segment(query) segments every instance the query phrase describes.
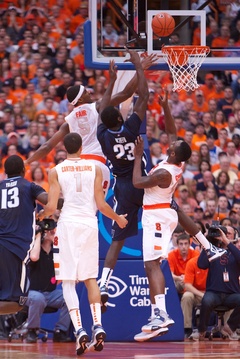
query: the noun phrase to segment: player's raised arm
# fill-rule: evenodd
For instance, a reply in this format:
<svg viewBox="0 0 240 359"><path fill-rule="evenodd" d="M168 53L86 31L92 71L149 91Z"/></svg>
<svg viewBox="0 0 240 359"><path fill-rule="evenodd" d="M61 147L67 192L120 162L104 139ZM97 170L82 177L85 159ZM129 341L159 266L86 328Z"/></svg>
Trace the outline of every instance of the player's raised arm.
<svg viewBox="0 0 240 359"><path fill-rule="evenodd" d="M64 136L69 133L69 127L67 123L63 123L58 131L47 141L38 148L31 157L28 158L25 162L25 164L29 164L34 161L37 161L42 158L46 156L62 139L63 141Z"/></svg>
<svg viewBox="0 0 240 359"><path fill-rule="evenodd" d="M97 107L96 107L100 115L104 108L106 108L109 104L111 100L112 94L112 93L116 79L117 79L117 67L114 60L111 60L109 64L109 71L110 79L109 84L101 100L97 103ZM99 117L100 119L100 116Z"/></svg>
<svg viewBox="0 0 240 359"><path fill-rule="evenodd" d="M168 92L166 88L164 91L164 95L159 97L159 103L162 107L164 111L165 119L165 130L168 135L169 139L169 144L177 140L177 132L174 120L171 114L168 102Z"/></svg>

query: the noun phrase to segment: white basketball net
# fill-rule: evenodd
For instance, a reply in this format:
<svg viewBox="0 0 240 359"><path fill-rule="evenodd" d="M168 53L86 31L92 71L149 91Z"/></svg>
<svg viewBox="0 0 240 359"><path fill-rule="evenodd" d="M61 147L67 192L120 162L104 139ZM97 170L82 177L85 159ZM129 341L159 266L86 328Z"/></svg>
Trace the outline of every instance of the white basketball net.
<svg viewBox="0 0 240 359"><path fill-rule="evenodd" d="M180 90L193 91L199 87L197 81L197 77L198 71L204 60L210 51L210 48L206 46L162 46L162 55L165 61L167 62L173 78L173 91L182 91Z"/></svg>

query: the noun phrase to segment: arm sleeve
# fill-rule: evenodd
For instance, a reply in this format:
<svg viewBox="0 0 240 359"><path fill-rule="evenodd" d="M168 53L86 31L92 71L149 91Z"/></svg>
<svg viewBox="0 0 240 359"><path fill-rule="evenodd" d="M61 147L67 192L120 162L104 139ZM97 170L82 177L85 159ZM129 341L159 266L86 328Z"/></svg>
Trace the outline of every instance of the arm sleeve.
<svg viewBox="0 0 240 359"><path fill-rule="evenodd" d="M209 262L207 256L207 255L203 249L202 252L201 252L199 257L198 258L197 264L200 269L208 269L209 267Z"/></svg>

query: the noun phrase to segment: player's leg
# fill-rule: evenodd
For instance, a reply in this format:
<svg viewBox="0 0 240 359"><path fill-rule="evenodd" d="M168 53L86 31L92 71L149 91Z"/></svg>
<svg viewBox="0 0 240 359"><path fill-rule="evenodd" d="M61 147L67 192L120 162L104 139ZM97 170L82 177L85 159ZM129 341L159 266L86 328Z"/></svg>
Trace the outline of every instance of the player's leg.
<svg viewBox="0 0 240 359"><path fill-rule="evenodd" d="M100 286L102 306L102 312L105 312L107 308L105 304L108 299L108 285L110 281L113 270L117 262L118 257L121 250L127 237L131 237L137 234L138 230L138 213L139 209L142 205L143 190L140 190L133 187L131 179L121 178L116 180L114 188L115 202L116 202L115 209L116 213L121 214L127 213L128 214L127 218L128 222L127 226L123 229L119 228L119 226L115 223L113 224L112 229L113 234L112 241L106 256L104 263L104 267L102 272Z"/></svg>
<svg viewBox="0 0 240 359"><path fill-rule="evenodd" d="M180 207L177 208L178 218L179 222L184 229L197 240L197 242L201 244L203 248L206 252L210 261L214 260L222 256L226 251L225 249L219 248L216 247L211 244L204 235L198 228L194 222L190 217L186 215Z"/></svg>
<svg viewBox="0 0 240 359"><path fill-rule="evenodd" d="M22 309L26 301L27 297L26 293L28 288L25 286L28 282L25 265L23 261L13 253L6 248L0 244L0 264L1 282L0 305L0 313L3 315L15 313Z"/></svg>
<svg viewBox="0 0 240 359"><path fill-rule="evenodd" d="M104 341L106 337L106 334L102 326L101 317L101 305L100 301L101 301L100 291L97 282L95 278L90 278L92 279L85 280L84 282L87 289L89 302L92 316L93 323L92 330L92 337L91 341L88 345L88 348L91 352L91 350L100 351L102 350L104 345Z"/></svg>
<svg viewBox="0 0 240 359"><path fill-rule="evenodd" d="M146 274L149 282L150 297L152 305L154 305L154 315L151 316L151 320L146 324L142 326L142 332L150 335L151 337L145 336L145 341L152 337L165 334L168 330L164 330L169 326L174 324L174 322L169 316L166 311L165 290L165 279L160 266L160 259L165 257L171 236L172 233L177 224L178 219L175 211L169 209L163 210L148 210L143 212L143 217L142 221L143 227L143 256ZM141 333L133 337L138 341L143 341L143 334Z"/></svg>
<svg viewBox="0 0 240 359"><path fill-rule="evenodd" d="M87 342L89 342L89 337L85 329L83 328L81 316L79 299L76 290L76 281L83 281L91 276L92 272L90 274L86 271L91 269L90 263L92 258L91 251L93 252L93 257L95 261L98 256L98 229L93 229L80 223L71 223L71 226L67 223L62 222L58 224L56 235L58 239L58 244L54 241L54 261L56 257L59 263L59 267L56 273L56 279L62 280L63 296L66 304L68 308L70 317L75 330L76 342L76 351L77 355L83 354L87 348ZM91 232L94 231L94 239L96 236L95 242L89 239L89 235L93 233ZM95 278L98 274L98 267L94 272ZM57 258L56 256L57 248L58 249ZM89 249L90 252L85 252Z"/></svg>

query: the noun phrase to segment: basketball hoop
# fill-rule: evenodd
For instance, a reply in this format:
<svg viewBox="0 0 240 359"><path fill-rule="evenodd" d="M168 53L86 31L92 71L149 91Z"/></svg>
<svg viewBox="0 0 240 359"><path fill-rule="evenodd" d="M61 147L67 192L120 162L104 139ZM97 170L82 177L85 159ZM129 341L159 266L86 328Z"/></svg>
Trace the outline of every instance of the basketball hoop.
<svg viewBox="0 0 240 359"><path fill-rule="evenodd" d="M167 62L173 78L173 91L182 91L180 90L193 91L199 87L197 81L197 77L198 71L204 60L209 53L211 49L207 46L196 46L184 45L182 46L163 46L161 50L164 60Z"/></svg>

